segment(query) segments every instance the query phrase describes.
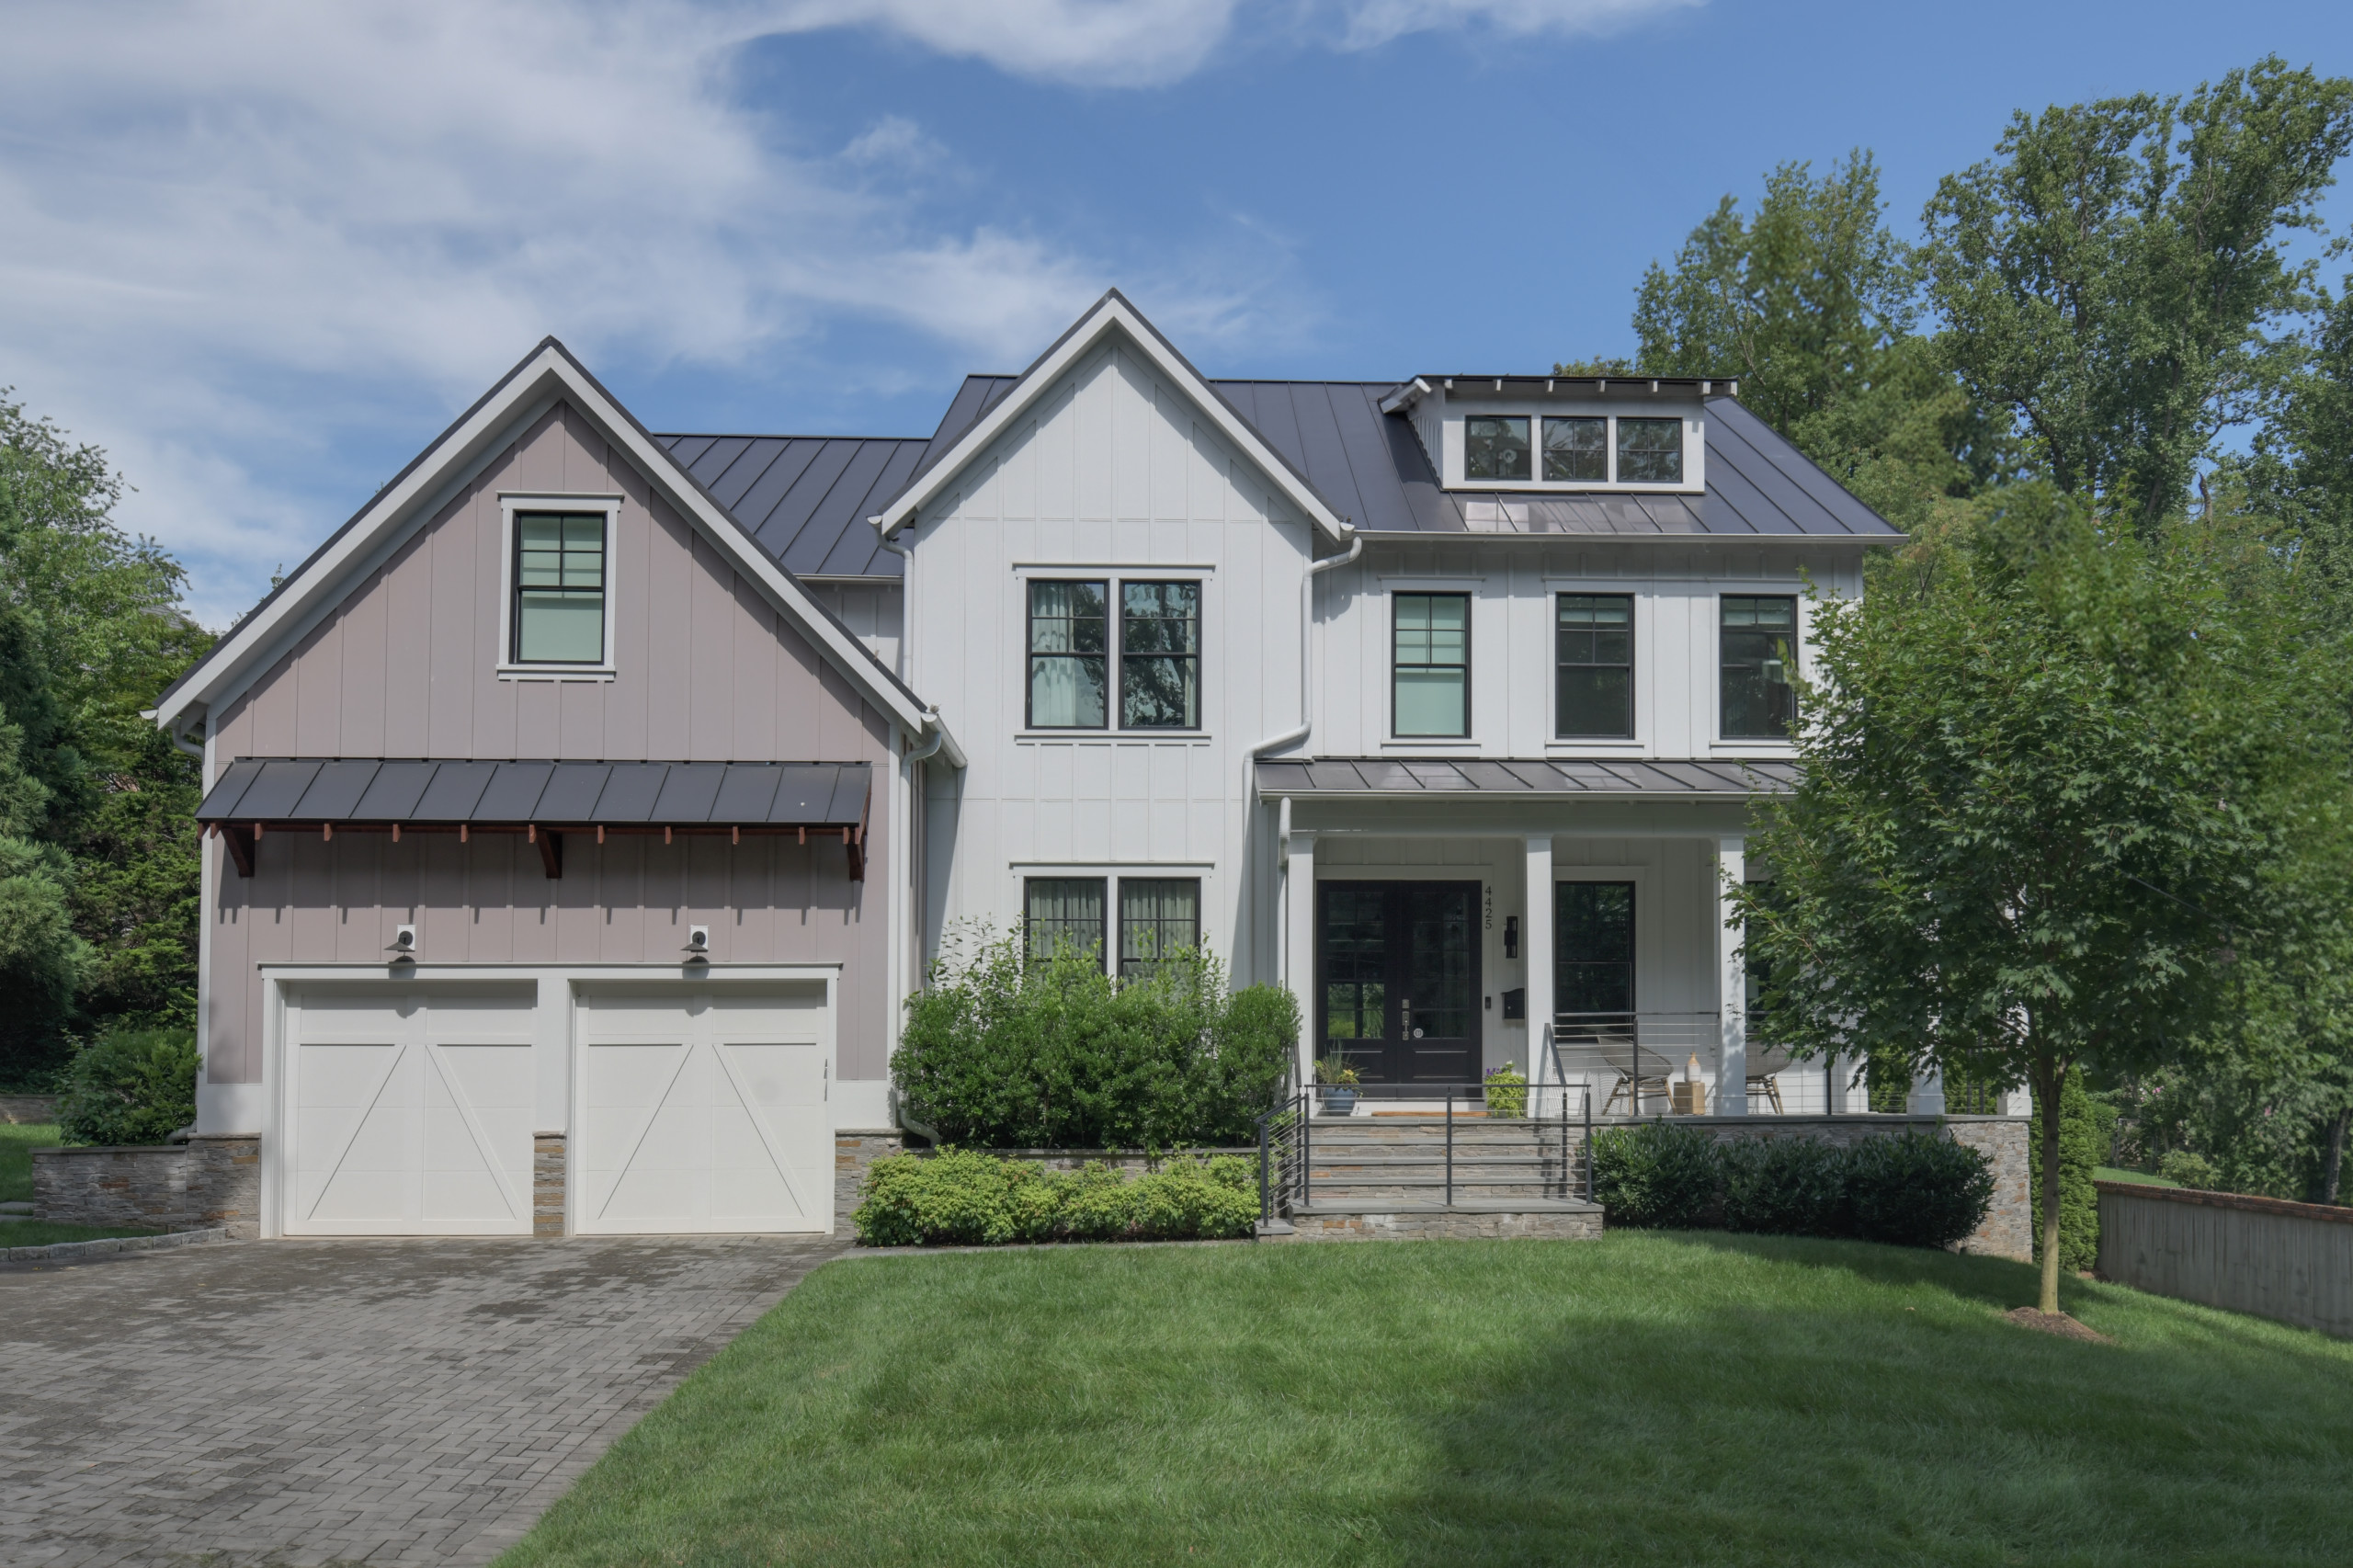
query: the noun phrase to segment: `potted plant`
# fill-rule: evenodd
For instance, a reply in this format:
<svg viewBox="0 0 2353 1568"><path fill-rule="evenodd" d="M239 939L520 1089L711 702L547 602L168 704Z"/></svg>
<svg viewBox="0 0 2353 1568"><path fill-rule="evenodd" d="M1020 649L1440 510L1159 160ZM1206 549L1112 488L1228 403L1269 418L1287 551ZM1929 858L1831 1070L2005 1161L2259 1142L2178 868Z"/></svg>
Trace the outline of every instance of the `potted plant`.
<svg viewBox="0 0 2353 1568"><path fill-rule="evenodd" d="M1515 1063L1507 1062L1487 1073L1483 1079L1486 1111L1493 1116L1516 1118L1525 1116L1528 1099L1528 1079L1518 1071Z"/></svg>
<svg viewBox="0 0 2353 1568"><path fill-rule="evenodd" d="M1324 1113L1331 1116L1346 1116L1353 1114L1358 1096L1359 1077L1357 1071L1337 1058L1317 1061L1316 1076L1319 1097Z"/></svg>

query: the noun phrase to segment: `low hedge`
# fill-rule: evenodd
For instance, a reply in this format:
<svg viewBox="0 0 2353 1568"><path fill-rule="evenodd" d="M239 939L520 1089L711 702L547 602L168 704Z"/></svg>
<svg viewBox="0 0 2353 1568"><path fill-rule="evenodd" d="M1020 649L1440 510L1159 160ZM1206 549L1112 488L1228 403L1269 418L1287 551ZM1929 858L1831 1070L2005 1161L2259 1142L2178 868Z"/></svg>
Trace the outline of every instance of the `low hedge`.
<svg viewBox="0 0 2353 1568"><path fill-rule="evenodd" d="M933 1155L901 1154L876 1161L868 1172L860 1205L853 1216L862 1244L871 1245L983 1245L1067 1241L1225 1239L1250 1235L1261 1210L1254 1162L1237 1155L1172 1159L1159 1169L1132 1177L1099 1161L1072 1172L973 1151L945 1149Z"/></svg>
<svg viewBox="0 0 2353 1568"><path fill-rule="evenodd" d="M1910 1246L1942 1248L1973 1234L1990 1208L1994 1186L1988 1156L1925 1131L1867 1139L1843 1150L1813 1139L1790 1137L1719 1142L1697 1127L1657 1121L1596 1132L1593 1151L1594 1187L1612 1223L1648 1228L1702 1228L1717 1223L1735 1232L1849 1237Z"/></svg>

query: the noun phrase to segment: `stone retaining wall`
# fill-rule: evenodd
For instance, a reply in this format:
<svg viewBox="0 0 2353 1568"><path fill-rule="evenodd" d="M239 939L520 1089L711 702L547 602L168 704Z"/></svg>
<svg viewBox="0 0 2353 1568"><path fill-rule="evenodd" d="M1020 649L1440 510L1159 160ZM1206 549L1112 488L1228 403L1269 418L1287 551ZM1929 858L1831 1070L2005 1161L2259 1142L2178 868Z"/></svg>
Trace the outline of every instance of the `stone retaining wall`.
<svg viewBox="0 0 2353 1568"><path fill-rule="evenodd" d="M128 1147L74 1147L33 1150L35 1216L48 1221L95 1226L221 1227L233 1239L248 1239L259 1234L259 1139L255 1136L199 1136L182 1145Z"/></svg>
<svg viewBox="0 0 2353 1568"><path fill-rule="evenodd" d="M52 1095L0 1095L0 1123L31 1125L53 1124L58 1119L61 1096Z"/></svg>
<svg viewBox="0 0 2353 1568"><path fill-rule="evenodd" d="M859 1203L866 1169L877 1160L900 1153L904 1150L904 1134L895 1130L842 1130L835 1132L835 1234L843 1238L856 1235L852 1216Z"/></svg>

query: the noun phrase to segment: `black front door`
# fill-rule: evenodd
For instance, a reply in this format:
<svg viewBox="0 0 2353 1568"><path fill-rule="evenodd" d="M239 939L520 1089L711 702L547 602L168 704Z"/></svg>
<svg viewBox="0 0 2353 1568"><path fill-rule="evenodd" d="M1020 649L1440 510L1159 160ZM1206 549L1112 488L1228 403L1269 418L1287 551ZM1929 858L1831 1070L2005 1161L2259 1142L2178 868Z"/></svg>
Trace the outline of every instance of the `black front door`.
<svg viewBox="0 0 2353 1568"><path fill-rule="evenodd" d="M1480 954L1476 916L1481 896L1479 882L1383 882L1319 881L1319 939L1318 1036L1321 1057L1342 1059L1369 1085L1463 1085L1480 1080Z"/></svg>

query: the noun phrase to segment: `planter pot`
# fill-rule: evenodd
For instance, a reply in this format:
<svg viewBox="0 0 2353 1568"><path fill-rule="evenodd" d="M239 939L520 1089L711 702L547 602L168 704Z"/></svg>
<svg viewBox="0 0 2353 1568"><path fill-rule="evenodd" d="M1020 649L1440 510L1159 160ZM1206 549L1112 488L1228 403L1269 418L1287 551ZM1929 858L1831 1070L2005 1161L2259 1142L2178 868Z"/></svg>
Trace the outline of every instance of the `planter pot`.
<svg viewBox="0 0 2353 1568"><path fill-rule="evenodd" d="M1348 1086L1323 1086L1318 1089L1324 1112L1329 1116L1351 1116L1358 1098L1358 1089Z"/></svg>

